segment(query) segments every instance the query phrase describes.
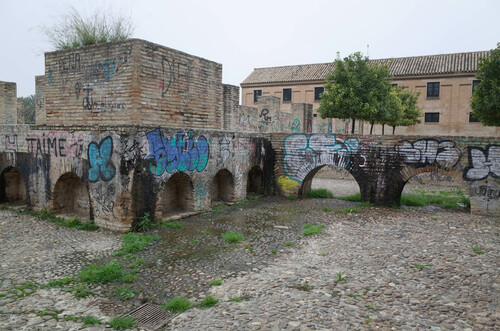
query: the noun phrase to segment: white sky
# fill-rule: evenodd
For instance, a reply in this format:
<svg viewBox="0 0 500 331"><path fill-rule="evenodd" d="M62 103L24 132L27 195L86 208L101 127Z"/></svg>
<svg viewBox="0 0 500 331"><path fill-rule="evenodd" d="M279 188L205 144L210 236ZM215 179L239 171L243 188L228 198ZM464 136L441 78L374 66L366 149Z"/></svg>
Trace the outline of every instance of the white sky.
<svg viewBox="0 0 500 331"><path fill-rule="evenodd" d="M494 0L375 0L355 1L289 0L285 1L261 0L210 0L204 1L174 0L108 0L104 2L85 0L0 0L0 81L17 82L18 96L34 94L34 76L44 74L43 52L54 50L38 27L42 25L51 25L71 5L85 13L92 13L96 8L111 7L131 16L136 26L134 37L143 39L221 63L223 67L223 83L238 85L252 72L253 68L284 65L331 62L335 59L337 51L343 57L357 51L366 52L369 43L369 55L371 59L485 50L493 49L500 40L500 0Z"/></svg>

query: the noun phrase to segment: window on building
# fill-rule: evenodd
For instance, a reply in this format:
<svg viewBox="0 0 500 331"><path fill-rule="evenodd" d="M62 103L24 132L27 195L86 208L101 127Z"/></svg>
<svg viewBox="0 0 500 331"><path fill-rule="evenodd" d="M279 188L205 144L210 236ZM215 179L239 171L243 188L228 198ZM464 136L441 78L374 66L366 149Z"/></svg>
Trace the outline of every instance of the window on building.
<svg viewBox="0 0 500 331"><path fill-rule="evenodd" d="M440 93L440 83L438 82L430 82L428 83L427 84L427 98L438 98Z"/></svg>
<svg viewBox="0 0 500 331"><path fill-rule="evenodd" d="M320 101L321 99L321 95L324 91L324 87L315 87L314 92L314 101Z"/></svg>
<svg viewBox="0 0 500 331"><path fill-rule="evenodd" d="M262 95L262 90L254 90L254 103L258 102L258 97Z"/></svg>
<svg viewBox="0 0 500 331"><path fill-rule="evenodd" d="M283 102L291 102L292 100L292 89L290 88L286 88L284 89L283 90Z"/></svg>
<svg viewBox="0 0 500 331"><path fill-rule="evenodd" d="M426 123L430 123L435 122L433 123L439 122L440 113L434 112L427 112L429 113L425 113L425 121Z"/></svg>
<svg viewBox="0 0 500 331"><path fill-rule="evenodd" d="M479 120L474 117L472 112L470 112L469 115L469 122L480 122Z"/></svg>
<svg viewBox="0 0 500 331"><path fill-rule="evenodd" d="M472 85L472 92L473 94L475 90L478 85L479 85L480 81L481 80L473 80Z"/></svg>

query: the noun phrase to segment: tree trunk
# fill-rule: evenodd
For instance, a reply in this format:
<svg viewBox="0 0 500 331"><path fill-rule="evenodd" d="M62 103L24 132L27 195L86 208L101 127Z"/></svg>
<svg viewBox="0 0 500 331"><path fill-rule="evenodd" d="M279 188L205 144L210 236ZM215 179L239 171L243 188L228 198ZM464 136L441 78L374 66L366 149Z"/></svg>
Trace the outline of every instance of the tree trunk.
<svg viewBox="0 0 500 331"><path fill-rule="evenodd" d="M356 119L352 118L352 125L351 134L354 134L355 128L355 120Z"/></svg>
<svg viewBox="0 0 500 331"><path fill-rule="evenodd" d="M382 124L382 135L384 135L385 131L385 124Z"/></svg>
<svg viewBox="0 0 500 331"><path fill-rule="evenodd" d="M371 124L370 131L370 135L372 135L373 128L374 126L374 122L369 123Z"/></svg>
<svg viewBox="0 0 500 331"><path fill-rule="evenodd" d="M394 136L395 132L396 126L393 126L393 131L392 133Z"/></svg>

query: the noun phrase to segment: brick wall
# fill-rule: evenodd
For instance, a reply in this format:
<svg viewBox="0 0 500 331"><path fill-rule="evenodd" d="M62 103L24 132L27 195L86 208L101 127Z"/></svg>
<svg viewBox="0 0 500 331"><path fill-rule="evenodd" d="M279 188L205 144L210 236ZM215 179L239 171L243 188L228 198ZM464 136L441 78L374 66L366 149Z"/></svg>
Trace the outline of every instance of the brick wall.
<svg viewBox="0 0 500 331"><path fill-rule="evenodd" d="M16 83L6 82L0 81L0 124L17 124L17 88Z"/></svg>
<svg viewBox="0 0 500 331"><path fill-rule="evenodd" d="M97 45L45 54L45 78L37 80L37 94L43 95L47 124L54 125L92 124L109 123L119 124L166 125L177 127L209 128L218 129L222 128L223 104L222 65L172 49L136 39Z"/></svg>

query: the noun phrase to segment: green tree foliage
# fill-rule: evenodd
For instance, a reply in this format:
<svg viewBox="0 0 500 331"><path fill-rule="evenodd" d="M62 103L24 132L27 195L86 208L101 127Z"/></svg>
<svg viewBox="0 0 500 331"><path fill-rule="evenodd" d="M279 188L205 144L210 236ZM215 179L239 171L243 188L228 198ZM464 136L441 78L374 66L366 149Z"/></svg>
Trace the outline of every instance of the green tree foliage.
<svg viewBox="0 0 500 331"><path fill-rule="evenodd" d="M394 106L389 113L388 117L386 119L386 124L392 126L393 130L392 134L394 134L397 126L411 126L420 123L421 112L421 108L417 106L418 97L420 93L416 93L408 90L404 90L401 86L396 86L391 93L391 98L395 97L398 101L394 102Z"/></svg>
<svg viewBox="0 0 500 331"><path fill-rule="evenodd" d="M325 90L321 97L321 102L318 110L322 118L329 118L352 119L352 133L354 133L356 120L367 121L373 125L377 123L383 123L394 99L390 99L391 87L389 77L389 67L376 63L370 62L368 58L361 55L358 51L341 60L339 57L334 63L335 69L332 73L328 74L326 79Z"/></svg>
<svg viewBox="0 0 500 331"><path fill-rule="evenodd" d="M19 97L17 100L18 102L23 103L24 108L23 112L24 122L28 124L35 123L35 95L29 95L31 96L23 97Z"/></svg>
<svg viewBox="0 0 500 331"><path fill-rule="evenodd" d="M472 116L481 121L484 125L491 126L500 126L500 43L498 43L496 49L492 50L489 57L481 59L479 64L477 77L481 82L476 87L471 100Z"/></svg>
<svg viewBox="0 0 500 331"><path fill-rule="evenodd" d="M122 14L113 13L111 9L105 10L98 7L92 15L85 17L74 7L69 7L68 12L62 16L55 22L53 26L42 26L42 31L56 50L70 49L82 46L91 45L100 43L117 41L129 38L133 35L134 27L131 18L127 17Z"/></svg>

